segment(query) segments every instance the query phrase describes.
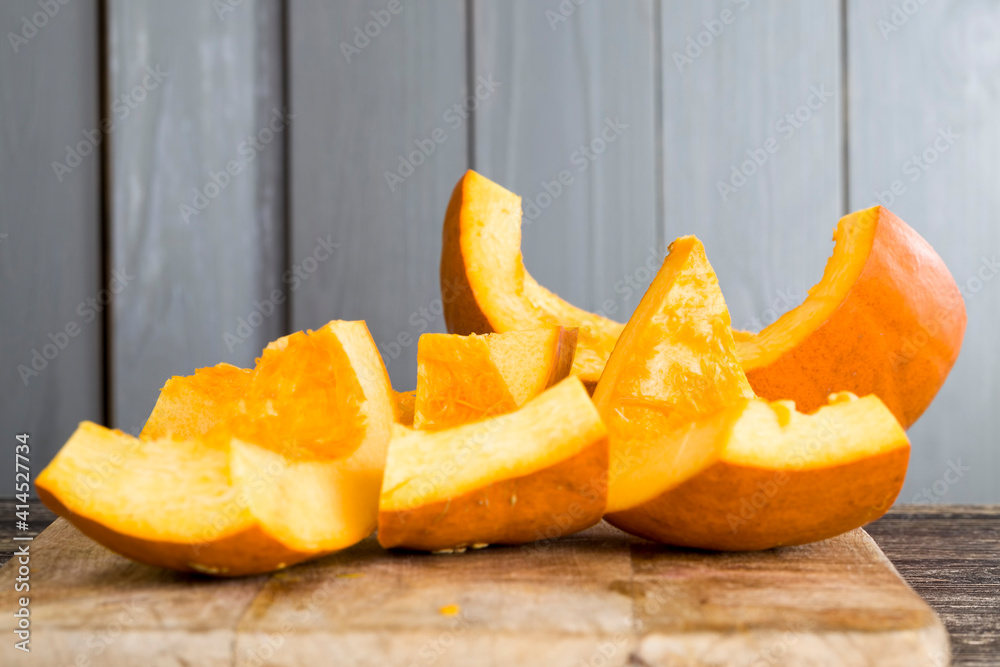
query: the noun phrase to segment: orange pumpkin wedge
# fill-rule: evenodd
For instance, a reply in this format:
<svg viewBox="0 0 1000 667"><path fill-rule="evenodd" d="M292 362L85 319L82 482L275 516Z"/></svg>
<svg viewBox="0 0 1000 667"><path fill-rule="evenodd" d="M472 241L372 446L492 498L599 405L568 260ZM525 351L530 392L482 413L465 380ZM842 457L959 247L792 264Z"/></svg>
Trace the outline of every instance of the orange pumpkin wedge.
<svg viewBox="0 0 1000 667"><path fill-rule="evenodd" d="M754 392L770 400L793 399L801 411L812 412L822 406L831 392L847 391L860 395L877 394L906 429L919 418L943 384L960 351L966 324L966 312L960 291L942 259L920 235L884 207L878 206L844 216L834 231L835 248L820 282L811 289L806 301L757 334L737 332L738 352Z"/></svg>
<svg viewBox="0 0 1000 667"><path fill-rule="evenodd" d="M539 285L525 269L521 252L521 198L471 170L463 176L454 189L444 220L442 257L440 270L445 319L449 332L465 335L526 330L549 326L560 326L580 329L573 371L592 391L624 325L573 306Z"/></svg>
<svg viewBox="0 0 1000 667"><path fill-rule="evenodd" d="M438 429L456 426L512 411L569 375L576 347L577 330L551 327L543 329L483 335L425 334L420 337L418 351L418 374L413 426L419 429Z"/></svg>
<svg viewBox="0 0 1000 667"><path fill-rule="evenodd" d="M889 410L874 395L860 400L847 393L834 396L830 405L810 417L797 413L793 401L770 403L755 398L741 369L730 329L730 318L715 275L696 237L675 240L661 269L622 334L593 397L609 429L612 451L607 522L641 537L674 545L723 550L754 550L821 540L857 527L883 514L899 493L908 463L909 441Z"/></svg>
<svg viewBox="0 0 1000 667"><path fill-rule="evenodd" d="M635 535L666 544L716 550L757 550L803 544L832 537L878 519L894 503L905 478L910 448L906 435L892 414L875 395L860 399L846 392L832 396L829 404L811 415L799 414L791 401L746 400L682 429L673 457L648 457L641 462L657 481L657 488L646 492L653 497L630 511L609 514L606 518L612 524Z"/></svg>
<svg viewBox="0 0 1000 667"><path fill-rule="evenodd" d="M521 544L541 539L550 539L582 530L599 522L605 506L608 455L606 430L583 385L577 377L569 377L514 412L489 419L442 431L417 431L396 425L389 451L379 504L378 539L385 548L400 547L431 551L451 551L494 544Z"/></svg>
<svg viewBox="0 0 1000 667"><path fill-rule="evenodd" d="M675 437L677 430L702 417L719 411L754 395L739 364L732 335L730 317L715 274L697 237L689 236L675 240L664 263L621 335L592 398L609 430L611 471L609 479L608 512L630 509L650 497L649 489L659 484L659 472L648 466L648 460L670 460L682 454L683 441Z"/></svg>
<svg viewBox="0 0 1000 667"><path fill-rule="evenodd" d="M166 436L142 440L85 421L35 482L42 502L101 544L136 561L177 570L229 576L267 572L351 546L369 535L376 525L378 494L394 412L394 396L381 358L364 322L332 322L316 332L292 334L267 346L234 412L219 420L204 434L180 433L195 422L181 407L182 389L187 382L199 388L205 377L173 378L169 397L161 406L157 422ZM192 411L204 408L203 400L191 400Z"/></svg>
<svg viewBox="0 0 1000 667"><path fill-rule="evenodd" d="M194 375L185 377L175 376L168 380L162 389L152 412L140 434L143 439L157 439L167 437L178 439L194 438L205 433L221 421L230 417L237 409L238 402L243 398L251 378L251 371L225 363L212 367L197 369Z"/></svg>

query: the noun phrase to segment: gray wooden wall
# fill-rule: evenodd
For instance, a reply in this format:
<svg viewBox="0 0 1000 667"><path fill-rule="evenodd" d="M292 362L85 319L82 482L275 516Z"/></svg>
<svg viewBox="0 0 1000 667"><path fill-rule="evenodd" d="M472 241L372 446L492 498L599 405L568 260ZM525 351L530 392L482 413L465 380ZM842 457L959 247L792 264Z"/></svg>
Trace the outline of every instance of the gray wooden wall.
<svg viewBox="0 0 1000 667"><path fill-rule="evenodd" d="M694 232L704 240L738 327L768 322L798 303L821 274L831 248L830 231L841 214L882 200L937 247L967 295L969 325L962 356L934 405L911 431L914 457L901 502L1000 502L1000 344L1000 280L996 263L1000 245L1000 4L985 1L789 0L398 0L233 0L229 1L80 0L62 8L25 43L0 45L0 350L5 378L0 414L8 433L31 432L39 470L81 418L96 419L135 432L141 427L165 378L222 361L249 366L268 339L335 318L367 319L398 389L413 387L418 334L443 330L437 278L441 220L453 183L470 166L535 202L523 231L526 264L541 282L580 306L626 320L673 237ZM115 122L97 149L59 179L51 166L106 118ZM18 369L71 322L80 330L25 386ZM17 35L39 7L33 0L15 0L0 7L0 27ZM744 184L722 193L732 169L765 146L778 147ZM390 184L385 174L430 139L435 151ZM77 305L115 286L107 307L86 323ZM565 170L573 180L559 191L552 185Z"/></svg>

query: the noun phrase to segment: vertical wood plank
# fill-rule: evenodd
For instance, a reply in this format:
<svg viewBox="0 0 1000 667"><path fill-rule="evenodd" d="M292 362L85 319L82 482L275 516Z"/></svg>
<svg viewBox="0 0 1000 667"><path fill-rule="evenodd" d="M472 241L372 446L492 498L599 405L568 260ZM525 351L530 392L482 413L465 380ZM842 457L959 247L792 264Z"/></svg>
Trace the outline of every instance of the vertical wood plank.
<svg viewBox="0 0 1000 667"><path fill-rule="evenodd" d="M290 120L282 108L280 71L281 41L278 0L247 0L235 6L191 0L172 2L109 0L110 67L109 113L115 124L111 139L111 269L125 271L131 280L113 302L112 361L113 420L117 426L134 432L143 425L165 379L224 361L250 366L264 345L282 332L283 306L271 304L279 283L284 254L282 243L282 146Z"/></svg>
<svg viewBox="0 0 1000 667"><path fill-rule="evenodd" d="M968 324L962 352L945 386L923 417L910 431L913 448L907 482L899 499L903 502L1000 502L1000 450L996 446L1000 425L1000 346L996 345L1000 318L1000 186L1000 62L997 37L1000 32L1000 6L987 2L896 3L887 1L848 1L850 108L850 188L852 209L883 203L925 237L945 260L966 298Z"/></svg>
<svg viewBox="0 0 1000 667"><path fill-rule="evenodd" d="M830 231L844 211L841 69L841 13L839 0L793 3L772 0L713 0L709 2L664 2L662 10L662 69L663 93L665 234L668 240L683 234L696 233L705 243L708 256L717 272L736 327L758 330L804 300L808 288L819 280L832 249ZM733 180L733 169L745 171Z"/></svg>
<svg viewBox="0 0 1000 667"><path fill-rule="evenodd" d="M15 433L29 433L33 470L40 471L82 419L103 421L102 320L85 302L98 296L101 288L100 156L84 133L99 127L99 76L97 8L93 0L61 5L51 17L44 13L35 0L14 0L0 5L0 126L0 383L3 387L0 413L6 452L13 452ZM4 463L0 494L11 496L14 490L13 455ZM87 154L67 167L67 148L82 143Z"/></svg>
<svg viewBox="0 0 1000 667"><path fill-rule="evenodd" d="M483 104L476 116L474 153L476 170L522 196L524 213L522 246L527 268L540 283L576 305L624 322L628 319L667 252L658 244L656 120L656 72L654 1L573 4L556 0L475 0L474 5L474 64L476 76L491 76L502 84L498 97Z"/></svg>
<svg viewBox="0 0 1000 667"><path fill-rule="evenodd" d="M398 389L415 386L417 337L425 331L444 331L438 274L443 216L453 187L467 166L468 120L451 108L468 96L466 73L465 4L462 0L444 0L432 3L401 2L391 14L386 3L357 0L333 3L299 0L291 3L291 107L297 115L291 139L291 263L295 278L292 313L294 329L315 328L332 319L366 319ZM338 244L331 252L324 244Z"/></svg>

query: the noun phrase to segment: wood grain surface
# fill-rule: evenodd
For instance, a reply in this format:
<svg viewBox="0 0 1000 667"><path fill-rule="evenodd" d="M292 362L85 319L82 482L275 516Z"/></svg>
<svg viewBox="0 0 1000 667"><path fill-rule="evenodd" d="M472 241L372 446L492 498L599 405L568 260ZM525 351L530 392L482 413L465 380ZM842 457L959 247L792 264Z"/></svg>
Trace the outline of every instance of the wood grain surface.
<svg viewBox="0 0 1000 667"><path fill-rule="evenodd" d="M866 528L906 580L939 614L950 632L954 665L973 667L994 667L1000 663L1000 506L903 505Z"/></svg>
<svg viewBox="0 0 1000 667"><path fill-rule="evenodd" d="M130 563L90 541L60 519L31 544L33 655L27 659L13 654L8 664L73 664L76 659L104 665L173 664L503 665L507 664L710 665L806 664L813 665L947 665L947 636L929 607L905 586L873 541L862 530L814 545L749 554L717 554L671 549L629 537L605 525L561 541L443 556L383 551L372 538L345 552L270 576L225 581L181 575ZM0 608L13 607L12 566L0 571ZM996 539L997 511L980 514L982 540ZM904 522L920 521L904 513ZM901 534L920 532L908 526Z"/></svg>

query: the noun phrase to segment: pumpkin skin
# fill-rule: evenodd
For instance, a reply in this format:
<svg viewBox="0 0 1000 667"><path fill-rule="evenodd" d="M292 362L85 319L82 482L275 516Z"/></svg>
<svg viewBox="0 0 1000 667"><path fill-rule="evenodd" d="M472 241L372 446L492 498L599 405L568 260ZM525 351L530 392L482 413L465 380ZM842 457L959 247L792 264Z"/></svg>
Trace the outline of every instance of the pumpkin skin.
<svg viewBox="0 0 1000 667"><path fill-rule="evenodd" d="M739 361L728 312L714 272L698 239L684 236L670 245L670 253L621 335L593 397L610 433L611 457L607 522L644 538L675 545L720 550L754 550L812 542L845 532L877 518L889 508L902 487L909 456L909 441L892 414L875 395L860 400L848 393L832 395L830 403L811 417L798 413L792 400L771 403L755 398Z"/></svg>
<svg viewBox="0 0 1000 667"><path fill-rule="evenodd" d="M625 531L650 540L678 546L725 551L749 551L804 544L833 537L876 520L890 508L903 486L911 448L904 432L890 411L873 395L860 400L846 392L832 396L829 404L810 416L797 413L793 402L779 401L771 404L759 399L744 400L730 408L689 426L678 438L702 451L700 459L680 469L665 469L660 462L662 491L651 499L631 509L606 516L608 522Z"/></svg>
<svg viewBox="0 0 1000 667"><path fill-rule="evenodd" d="M879 206L849 214L842 219L833 238L837 243L825 273L832 276L846 270L853 277L829 292L826 300L839 306L822 310L813 296L758 334L734 331L741 362L755 393L770 400L792 399L805 413L822 407L831 392L849 391L860 396L876 393L907 429L924 412L944 382L959 353L967 320L961 293L943 261L924 239L889 210ZM450 332L465 334L517 330L553 323L581 329L574 371L593 393L622 329L622 324L572 306L537 284L524 267L520 251L521 198L471 170L456 185L445 217L441 269L441 281L446 323ZM861 230L871 238L847 250L843 240ZM809 292L811 296L821 288L824 280Z"/></svg>
<svg viewBox="0 0 1000 667"><path fill-rule="evenodd" d="M604 513L608 464L607 432L580 379L571 376L534 398L515 412L441 431L419 431L396 426L390 446L379 506L378 539L383 548L401 547L429 551L461 550L493 544L521 544L570 534L597 524Z"/></svg>
<svg viewBox="0 0 1000 667"><path fill-rule="evenodd" d="M960 291L942 259L918 233L884 207L878 206L844 216L833 235L837 244L820 283L813 287L806 301L757 334L737 333L737 348L751 386L758 395L769 400L793 399L802 412L811 412L824 405L829 394L845 390L858 395L876 394L906 429L915 422L927 408L946 379L960 352L966 325L966 311ZM830 303L825 309L818 306L820 295Z"/></svg>
<svg viewBox="0 0 1000 667"><path fill-rule="evenodd" d="M463 335L495 333L559 326L579 329L573 374L579 376L590 392L594 390L623 325L573 306L539 285L525 268L521 251L521 198L477 173L470 170L458 182L450 199L443 226L443 245L440 272L445 321L449 332Z"/></svg>
<svg viewBox="0 0 1000 667"><path fill-rule="evenodd" d="M396 402L383 362L364 322L332 322L316 332L291 334L268 345L253 372L219 367L168 381L141 440L85 421L35 482L41 501L94 540L124 556L155 566L219 576L238 576L268 572L349 547L370 535L376 524L378 495ZM206 389L216 389L215 400L206 400Z"/></svg>

